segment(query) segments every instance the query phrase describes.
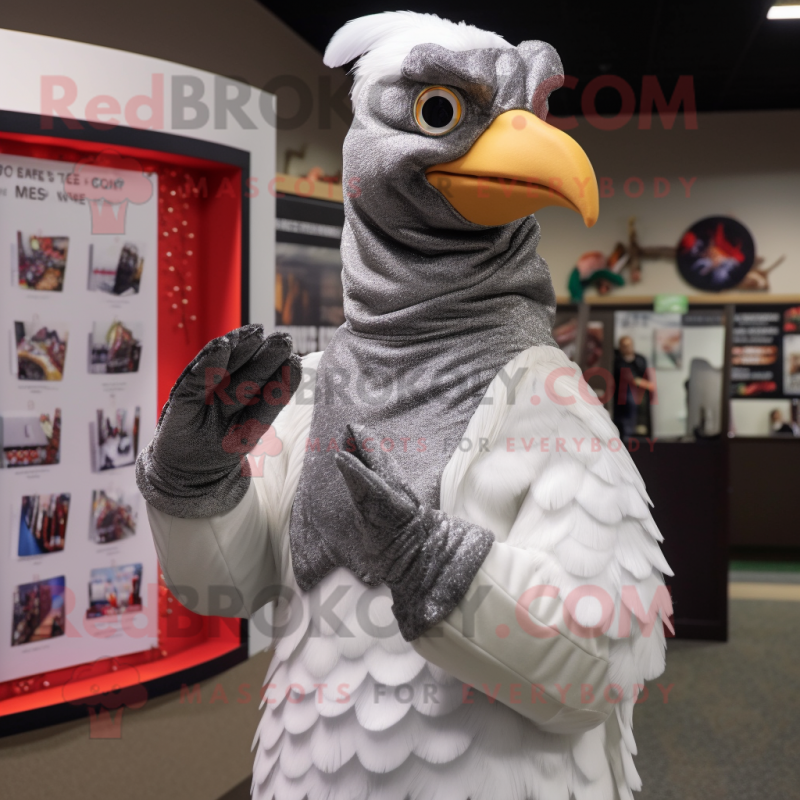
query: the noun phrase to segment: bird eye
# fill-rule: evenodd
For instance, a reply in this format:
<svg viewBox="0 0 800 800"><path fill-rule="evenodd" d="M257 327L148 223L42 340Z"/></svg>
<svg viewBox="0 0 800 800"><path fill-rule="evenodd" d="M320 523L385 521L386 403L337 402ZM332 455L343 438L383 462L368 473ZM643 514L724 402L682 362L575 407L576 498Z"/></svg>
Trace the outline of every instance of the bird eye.
<svg viewBox="0 0 800 800"><path fill-rule="evenodd" d="M461 120L463 113L463 104L461 98L454 90L441 86L433 86L427 88L420 93L415 101L414 114L417 125L425 132L432 135L441 135L447 133L456 127Z"/></svg>

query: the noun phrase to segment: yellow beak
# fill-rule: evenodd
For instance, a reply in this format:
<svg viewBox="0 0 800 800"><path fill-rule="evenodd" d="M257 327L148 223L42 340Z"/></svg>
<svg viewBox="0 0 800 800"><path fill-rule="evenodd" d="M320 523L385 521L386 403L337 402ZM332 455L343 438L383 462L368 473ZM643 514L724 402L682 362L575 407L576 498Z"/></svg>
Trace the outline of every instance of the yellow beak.
<svg viewBox="0 0 800 800"><path fill-rule="evenodd" d="M469 221L488 226L499 226L532 214L544 207L554 205L572 209L581 215L588 228L596 223L599 210L599 196L595 173L584 151L571 137L525 110L512 110L498 116L464 156L451 162L433 166L426 171L428 181L441 192L459 213Z"/></svg>

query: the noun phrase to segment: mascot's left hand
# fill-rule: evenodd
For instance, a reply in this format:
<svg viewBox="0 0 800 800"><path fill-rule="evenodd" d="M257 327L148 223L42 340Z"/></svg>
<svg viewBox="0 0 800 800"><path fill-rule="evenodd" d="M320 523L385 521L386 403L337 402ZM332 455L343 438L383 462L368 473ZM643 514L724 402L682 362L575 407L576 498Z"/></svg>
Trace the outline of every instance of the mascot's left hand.
<svg viewBox="0 0 800 800"><path fill-rule="evenodd" d="M421 504L402 475L393 457L377 445L367 448L366 441L380 442L380 438L373 435L365 428L360 428L357 435L349 425L345 435L354 445L354 452L336 452L334 457L360 516L358 528L362 540L355 545L362 547L374 576L378 576L391 590L394 603L393 610L403 637L409 641L415 639L450 613L460 602L492 546L495 537L490 531Z"/></svg>

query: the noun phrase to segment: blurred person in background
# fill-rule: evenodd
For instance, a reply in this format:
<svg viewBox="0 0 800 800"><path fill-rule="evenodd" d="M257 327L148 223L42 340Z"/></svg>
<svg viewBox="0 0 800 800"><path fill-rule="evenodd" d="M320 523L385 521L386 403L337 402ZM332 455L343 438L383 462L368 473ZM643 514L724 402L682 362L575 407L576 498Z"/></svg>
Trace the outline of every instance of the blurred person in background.
<svg viewBox="0 0 800 800"><path fill-rule="evenodd" d="M651 393L655 391L655 385L648 377L648 365L645 357L635 352L633 338L627 335L620 338L614 360L614 378L616 395L613 410L613 420L624 440L639 436L649 436L651 428L650 423L650 409Z"/></svg>
<svg viewBox="0 0 800 800"><path fill-rule="evenodd" d="M782 409L776 408L770 413L770 427L772 435L781 435L800 436L800 427L794 422L788 422L783 419Z"/></svg>

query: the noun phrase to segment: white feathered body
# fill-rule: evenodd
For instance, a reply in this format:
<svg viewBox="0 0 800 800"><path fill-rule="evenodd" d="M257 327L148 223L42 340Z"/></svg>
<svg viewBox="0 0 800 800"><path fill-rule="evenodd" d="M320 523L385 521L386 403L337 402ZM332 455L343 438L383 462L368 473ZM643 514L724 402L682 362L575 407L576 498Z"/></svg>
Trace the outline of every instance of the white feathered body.
<svg viewBox="0 0 800 800"><path fill-rule="evenodd" d="M266 684L265 711L255 739L253 795L257 800L493 800L609 800L629 797L641 785L631 757L637 752L631 728L636 687L662 673L665 643L660 619L646 636L634 619L630 632L619 638L615 628L622 601L632 605L621 587L632 586L646 609L669 569L657 544L661 537L651 517L644 485L610 418L564 353L552 347L534 347L519 354L504 370L509 377L524 371L513 396L497 377L463 435L466 442L488 441L488 448L457 449L442 475L441 509L490 529L498 541L536 554L540 579L566 593L583 584L601 587L615 602L613 624L609 625L610 682L624 688L624 697L604 724L578 736L546 733L508 706L477 691L465 703L462 683L426 661L397 633L389 637L370 635L356 619L368 599L371 623L379 627L392 623L388 590L364 586L345 569L336 570L310 593L301 593L293 579L288 536L289 513L302 466L313 406L293 401L280 415L276 426L284 447L264 474L270 534L285 584L296 592L294 609L276 610L276 625L302 611L302 623L277 642ZM589 601L577 605L574 618L584 626L598 625L600 604ZM312 612L335 590L341 594L331 617L311 625ZM314 372L320 354L305 358L306 372Z"/></svg>

